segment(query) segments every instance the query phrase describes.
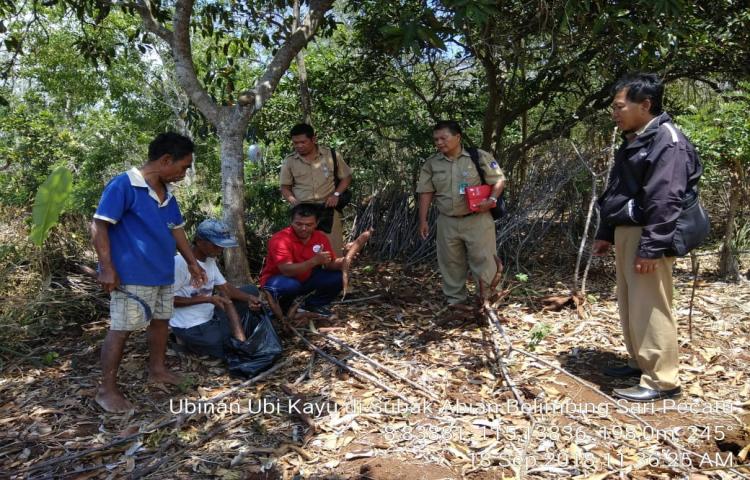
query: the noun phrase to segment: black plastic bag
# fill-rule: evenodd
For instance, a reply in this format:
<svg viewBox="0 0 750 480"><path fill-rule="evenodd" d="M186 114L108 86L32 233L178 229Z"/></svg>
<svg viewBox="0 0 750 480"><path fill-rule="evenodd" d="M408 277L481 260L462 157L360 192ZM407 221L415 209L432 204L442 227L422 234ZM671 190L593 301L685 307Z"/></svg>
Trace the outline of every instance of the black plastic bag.
<svg viewBox="0 0 750 480"><path fill-rule="evenodd" d="M258 314L250 315L244 319L247 340L242 342L233 337L229 338L225 346L226 359L229 372L233 375L250 378L255 376L271 367L276 360L281 356L282 348L280 340L274 329L268 312L264 310ZM257 323L250 321L257 318Z"/></svg>

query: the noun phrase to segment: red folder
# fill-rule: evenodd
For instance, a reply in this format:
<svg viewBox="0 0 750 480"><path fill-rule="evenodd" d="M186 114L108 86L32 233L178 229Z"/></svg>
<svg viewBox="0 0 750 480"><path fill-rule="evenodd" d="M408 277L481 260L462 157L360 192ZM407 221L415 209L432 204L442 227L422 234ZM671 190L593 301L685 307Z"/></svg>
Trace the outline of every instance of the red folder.
<svg viewBox="0 0 750 480"><path fill-rule="evenodd" d="M482 184L484 185L480 185L468 187L465 188L465 194L467 202L468 207L470 211L475 212L479 210L478 205L483 201L489 197L492 189L490 185Z"/></svg>

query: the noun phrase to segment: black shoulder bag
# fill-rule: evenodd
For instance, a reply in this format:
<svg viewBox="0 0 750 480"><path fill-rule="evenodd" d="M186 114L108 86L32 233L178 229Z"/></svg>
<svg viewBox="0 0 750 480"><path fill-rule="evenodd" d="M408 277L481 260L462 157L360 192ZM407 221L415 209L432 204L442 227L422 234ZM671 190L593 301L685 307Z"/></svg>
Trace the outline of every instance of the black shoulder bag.
<svg viewBox="0 0 750 480"><path fill-rule="evenodd" d="M492 218L496 220L503 217L507 214L507 208L505 198L505 189L503 189L500 196L497 200L496 205L490 211ZM482 184L487 184L483 171L479 163L479 150L475 147L467 147L466 149L469 154L480 177Z"/></svg>

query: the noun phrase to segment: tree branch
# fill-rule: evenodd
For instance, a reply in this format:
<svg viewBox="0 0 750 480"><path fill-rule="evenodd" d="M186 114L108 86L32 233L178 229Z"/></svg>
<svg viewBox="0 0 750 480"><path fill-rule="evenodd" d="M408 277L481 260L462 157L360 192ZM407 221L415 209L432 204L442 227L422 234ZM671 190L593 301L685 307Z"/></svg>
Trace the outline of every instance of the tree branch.
<svg viewBox="0 0 750 480"><path fill-rule="evenodd" d="M212 125L217 126L219 119L219 109L217 104L210 96L198 80L193 61L190 34L190 21L193 9L193 0L178 0L175 5L173 20L173 30L168 36L172 54L175 64L176 79L192 101ZM143 16L143 12L139 9L145 25L150 31L149 20ZM148 2L148 0L140 0L139 3Z"/></svg>
<svg viewBox="0 0 750 480"><path fill-rule="evenodd" d="M151 10L151 4L149 0L139 0L131 5L140 15L146 30L156 35L172 46L173 38L173 33L157 21Z"/></svg>
<svg viewBox="0 0 750 480"><path fill-rule="evenodd" d="M284 74L288 69L296 56L307 44L311 40L323 21L326 12L332 8L333 0L312 0L310 4L310 11L298 27L276 53L265 72L258 80L254 88L240 95L238 101L241 106L250 108L244 109L243 114L248 118L260 109L270 97Z"/></svg>

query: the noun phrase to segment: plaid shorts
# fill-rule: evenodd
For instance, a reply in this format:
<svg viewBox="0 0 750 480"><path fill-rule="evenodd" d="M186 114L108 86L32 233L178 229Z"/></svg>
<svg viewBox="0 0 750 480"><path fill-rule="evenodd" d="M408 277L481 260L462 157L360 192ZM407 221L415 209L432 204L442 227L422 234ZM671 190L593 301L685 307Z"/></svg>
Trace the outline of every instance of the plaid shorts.
<svg viewBox="0 0 750 480"><path fill-rule="evenodd" d="M140 302L115 289L110 295L110 304L111 330L130 331L140 330L147 327L150 322L146 316L145 310ZM122 289L140 298L151 308L153 319L169 320L173 313L174 292L172 284L160 286L126 285L119 285Z"/></svg>

